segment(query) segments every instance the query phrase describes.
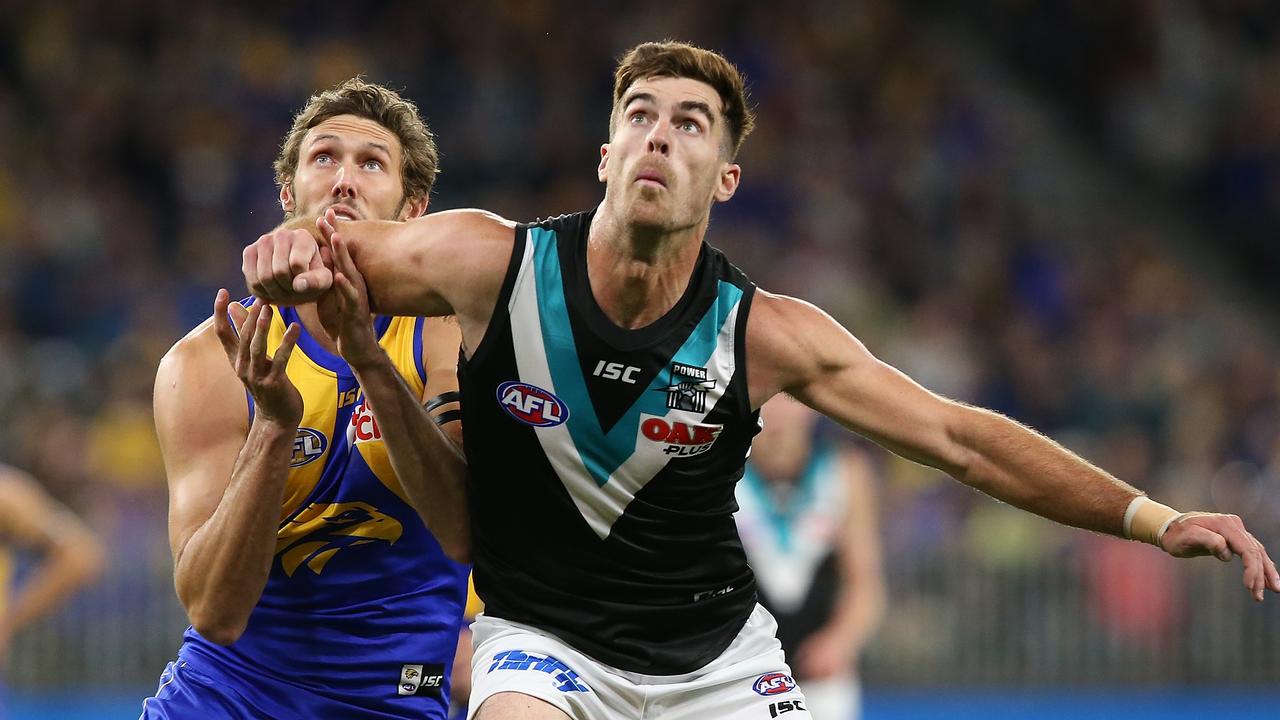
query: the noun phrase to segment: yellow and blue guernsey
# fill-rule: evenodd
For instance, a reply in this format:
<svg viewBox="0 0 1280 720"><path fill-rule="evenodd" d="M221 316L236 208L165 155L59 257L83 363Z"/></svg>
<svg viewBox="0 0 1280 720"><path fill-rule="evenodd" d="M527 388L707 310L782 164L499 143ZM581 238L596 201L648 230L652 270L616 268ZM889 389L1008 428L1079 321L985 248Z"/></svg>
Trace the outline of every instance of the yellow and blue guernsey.
<svg viewBox="0 0 1280 720"><path fill-rule="evenodd" d="M447 685L467 592L468 566L450 560L409 503L394 473L378 427L349 366L304 331L287 367L288 375L304 398L304 413L295 442L269 580L242 636L230 646L217 646L189 627L176 661L167 667L156 695L144 702L143 718L272 718L276 720L334 718L447 718L449 703ZM422 363L422 319L378 317L374 322L380 342L413 392L421 396L426 378ZM272 321L267 352L275 352L288 323L299 320L293 308L281 308Z"/></svg>

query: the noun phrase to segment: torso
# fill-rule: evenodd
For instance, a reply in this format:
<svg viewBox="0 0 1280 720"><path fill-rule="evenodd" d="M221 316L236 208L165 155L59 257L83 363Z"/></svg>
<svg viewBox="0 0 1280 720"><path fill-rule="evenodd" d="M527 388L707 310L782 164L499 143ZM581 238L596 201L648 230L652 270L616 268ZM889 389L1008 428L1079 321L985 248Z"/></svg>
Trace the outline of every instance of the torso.
<svg viewBox="0 0 1280 720"><path fill-rule="evenodd" d="M466 595L467 567L449 560L409 503L393 471L381 435L350 368L304 331L288 364L288 375L305 401L281 509L275 556L266 587L242 637L230 647L217 646L189 628L180 656L206 672L217 672L241 694L262 693L268 703L284 697L290 710L317 717L360 711L382 711L396 717L444 717L448 705L440 687L427 687L428 677L447 677ZM412 391L420 397L426 380L422 365L421 318L376 318L379 341ZM295 310L283 307L272 319L267 352L274 353L289 322L298 320ZM422 665L422 681L412 694L398 691L405 665Z"/></svg>
<svg viewBox="0 0 1280 720"><path fill-rule="evenodd" d="M837 453L821 443L813 449L806 464L792 477L783 482L766 480L750 462L736 492L740 509L736 517L741 538L760 586L761 601L777 619L784 650L793 653L802 641L830 619L839 590L838 549L842 530L848 516L849 497Z"/></svg>
<svg viewBox="0 0 1280 720"><path fill-rule="evenodd" d="M735 533L733 490L759 422L746 394L743 337L755 287L715 249L704 246L686 293L667 314L647 327L628 331L614 325L595 303L586 274L585 250L591 212L517 228L512 262L485 337L459 370L470 477L476 585L489 614L550 631L592 657L620 669L659 675L689 672L718 655L734 637L755 605L755 583Z"/></svg>

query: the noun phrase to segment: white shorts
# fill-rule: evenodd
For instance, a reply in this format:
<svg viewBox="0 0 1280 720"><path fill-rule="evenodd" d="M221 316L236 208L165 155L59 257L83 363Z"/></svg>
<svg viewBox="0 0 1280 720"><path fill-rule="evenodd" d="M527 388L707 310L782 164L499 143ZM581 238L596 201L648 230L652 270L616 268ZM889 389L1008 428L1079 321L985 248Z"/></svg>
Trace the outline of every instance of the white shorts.
<svg viewBox="0 0 1280 720"><path fill-rule="evenodd" d="M517 692L543 700L577 720L765 720L811 720L803 694L792 679L776 634L776 621L758 604L738 635L721 655L693 673L669 676L653 676L619 670L588 657L552 635L528 626L480 614L472 626L475 647L472 668L472 692L468 720L473 718L486 699L500 692Z"/></svg>

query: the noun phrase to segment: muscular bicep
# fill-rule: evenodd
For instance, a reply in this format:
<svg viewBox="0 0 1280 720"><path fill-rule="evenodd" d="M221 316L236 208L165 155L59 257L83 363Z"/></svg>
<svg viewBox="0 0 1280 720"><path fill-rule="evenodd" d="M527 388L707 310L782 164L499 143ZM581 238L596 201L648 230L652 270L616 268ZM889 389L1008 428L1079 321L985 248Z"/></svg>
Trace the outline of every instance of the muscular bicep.
<svg viewBox="0 0 1280 720"><path fill-rule="evenodd" d="M169 489L169 532L171 548L176 561L190 538L211 516L220 503L248 432L248 407L244 389L232 371L208 323L174 346L161 362L157 372L153 400L154 417Z"/></svg>
<svg viewBox="0 0 1280 720"><path fill-rule="evenodd" d="M455 317L427 318L424 324L423 337L423 360L427 378L422 399L432 417L456 446L462 448L462 429L460 405L457 398L459 387L457 375L461 333Z"/></svg>
<svg viewBox="0 0 1280 720"><path fill-rule="evenodd" d="M950 472L960 466L962 449L953 439L951 429L964 407L932 393L895 368L874 357L865 345L818 308L793 298L765 294L755 304L748 329L749 352L763 360L751 363L761 377L751 380L753 397L784 391L846 427L904 457Z"/></svg>

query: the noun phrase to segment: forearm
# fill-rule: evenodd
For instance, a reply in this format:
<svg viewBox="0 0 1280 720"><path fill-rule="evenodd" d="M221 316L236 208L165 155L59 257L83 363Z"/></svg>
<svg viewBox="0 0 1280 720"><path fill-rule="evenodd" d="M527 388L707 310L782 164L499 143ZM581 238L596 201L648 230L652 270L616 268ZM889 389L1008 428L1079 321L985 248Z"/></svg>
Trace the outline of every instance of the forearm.
<svg viewBox="0 0 1280 720"><path fill-rule="evenodd" d="M847 646L859 652L873 634L882 620L886 603L886 597L883 585L878 583L849 584L847 581L838 598L835 612L827 624L827 630L837 634Z"/></svg>
<svg viewBox="0 0 1280 720"><path fill-rule="evenodd" d="M353 367L365 396L365 401L372 410L395 472L411 503L447 555L458 562L469 562L470 533L466 491L466 463L461 452L446 435L411 391L384 353L378 353L378 357Z"/></svg>
<svg viewBox="0 0 1280 720"><path fill-rule="evenodd" d="M953 440L965 450L963 462L953 473L957 479L1000 500L1060 523L1122 537L1125 511L1139 491L1079 457L1048 438L1005 417L981 409L963 408L964 420L955 424Z"/></svg>
<svg viewBox="0 0 1280 720"><path fill-rule="evenodd" d="M59 607L81 587L91 582L100 574L104 555L92 535L76 535L72 542L65 541L56 546L46 555L33 573L18 589L13 598L7 623L11 631L15 632Z"/></svg>
<svg viewBox="0 0 1280 720"><path fill-rule="evenodd" d="M227 644L239 637L260 597L269 575L275 552L283 495L297 430L260 417L254 421L234 467L228 486L217 508L184 545L175 563L175 587L194 627L212 641Z"/></svg>

